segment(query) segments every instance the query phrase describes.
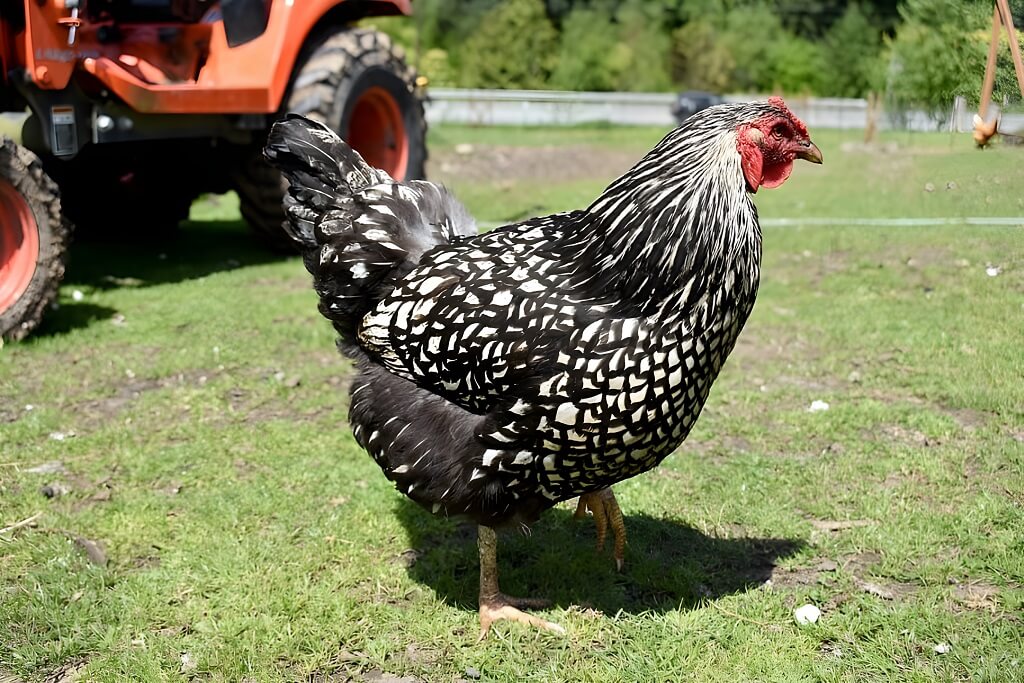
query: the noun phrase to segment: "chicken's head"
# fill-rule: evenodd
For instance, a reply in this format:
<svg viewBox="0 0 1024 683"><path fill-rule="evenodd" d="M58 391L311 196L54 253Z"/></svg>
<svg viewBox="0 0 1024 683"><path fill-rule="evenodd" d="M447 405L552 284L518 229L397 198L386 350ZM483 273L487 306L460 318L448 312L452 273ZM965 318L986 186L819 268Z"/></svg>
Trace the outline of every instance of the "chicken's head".
<svg viewBox="0 0 1024 683"><path fill-rule="evenodd" d="M795 159L799 158L818 164L822 163L822 155L817 146L809 139L806 127L788 108L781 98L772 96L768 101L770 112L739 126L737 144L748 192L755 193L760 187L775 188L782 184L790 175Z"/></svg>

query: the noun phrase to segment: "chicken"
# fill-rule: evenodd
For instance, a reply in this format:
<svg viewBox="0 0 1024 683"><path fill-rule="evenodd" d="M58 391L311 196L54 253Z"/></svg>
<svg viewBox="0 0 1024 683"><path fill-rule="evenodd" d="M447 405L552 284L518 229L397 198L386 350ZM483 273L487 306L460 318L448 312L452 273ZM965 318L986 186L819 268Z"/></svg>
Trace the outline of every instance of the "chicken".
<svg viewBox="0 0 1024 683"><path fill-rule="evenodd" d="M979 114L975 114L972 119L973 125L973 131L972 136L978 148L983 149L990 143L992 137L998 132L999 116L987 123Z"/></svg>
<svg viewBox="0 0 1024 683"><path fill-rule="evenodd" d="M264 154L289 179L285 228L300 245L320 299L320 310L338 330L340 350L355 361L349 417L354 435L400 491L435 514L468 518L479 524L481 639L496 619L511 619L561 633L562 627L521 611L540 603L508 597L499 591L494 528L527 526L556 503L580 496L578 512L594 511L600 540L611 527L620 568L626 531L610 486L654 467L686 439L753 306L759 279L761 232L749 193L783 184L798 158L820 164L821 153L780 97L764 102L715 106L691 116L585 209L527 220L479 235L466 209L445 189L425 181L399 183L368 165L326 126L292 115L273 126Z"/></svg>

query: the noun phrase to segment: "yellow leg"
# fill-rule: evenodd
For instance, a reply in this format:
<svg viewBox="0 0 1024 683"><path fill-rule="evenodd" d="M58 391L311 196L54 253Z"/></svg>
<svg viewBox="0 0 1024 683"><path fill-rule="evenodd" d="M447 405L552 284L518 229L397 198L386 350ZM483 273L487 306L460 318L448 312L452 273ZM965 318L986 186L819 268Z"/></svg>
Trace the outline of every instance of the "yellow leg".
<svg viewBox="0 0 1024 683"><path fill-rule="evenodd" d="M611 487L580 496L577 508L574 517L580 519L584 517L588 511L592 513L595 523L597 535L597 550L602 552L609 527L611 528L614 539L613 556L615 560L617 570L622 571L624 564L624 550L626 542L626 533L623 515Z"/></svg>
<svg viewBox="0 0 1024 683"><path fill-rule="evenodd" d="M561 634L565 634L564 628L558 624L544 620L520 610L545 607L548 603L541 599L520 599L504 595L500 592L498 584L497 555L497 539L494 530L485 526L478 526L478 545L480 560L479 616L481 629L478 642L483 641L488 634L493 621L504 620L517 621L535 627Z"/></svg>

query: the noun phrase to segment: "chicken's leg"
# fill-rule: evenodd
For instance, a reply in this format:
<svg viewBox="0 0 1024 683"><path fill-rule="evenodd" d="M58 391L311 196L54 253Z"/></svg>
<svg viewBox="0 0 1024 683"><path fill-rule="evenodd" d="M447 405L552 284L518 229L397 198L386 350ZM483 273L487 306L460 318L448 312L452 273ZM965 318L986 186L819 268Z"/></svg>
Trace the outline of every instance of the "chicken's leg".
<svg viewBox="0 0 1024 683"><path fill-rule="evenodd" d="M589 511L593 514L597 533L597 548L599 552L603 549L608 527L611 527L614 539L614 549L613 554L618 572L622 571L624 563L624 549L626 542L626 534L623 515L611 488L607 488L580 496L577 508L574 517L579 520Z"/></svg>
<svg viewBox="0 0 1024 683"><path fill-rule="evenodd" d="M480 632L479 641L483 640L487 635L493 622L502 619L517 621L533 626L561 634L566 631L559 625L520 611L524 609L544 607L547 603L540 599L519 599L502 594L499 589L497 563L497 536L492 528L480 525L478 529L478 545L480 560L479 606Z"/></svg>

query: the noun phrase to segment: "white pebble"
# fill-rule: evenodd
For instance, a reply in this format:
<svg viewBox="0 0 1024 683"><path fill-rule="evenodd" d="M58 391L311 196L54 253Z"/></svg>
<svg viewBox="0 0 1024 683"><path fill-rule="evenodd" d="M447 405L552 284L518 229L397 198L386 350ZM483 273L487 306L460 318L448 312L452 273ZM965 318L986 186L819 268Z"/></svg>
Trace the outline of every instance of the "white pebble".
<svg viewBox="0 0 1024 683"><path fill-rule="evenodd" d="M80 301L85 297L82 291L75 289L72 293L72 298L75 302Z"/></svg>
<svg viewBox="0 0 1024 683"><path fill-rule="evenodd" d="M821 615L820 609L811 604L804 604L794 610L794 617L797 623L801 625L813 624L817 622Z"/></svg>
<svg viewBox="0 0 1024 683"><path fill-rule="evenodd" d="M990 266L986 268L986 274L990 277L995 277L999 275L1001 270L999 267L994 266Z"/></svg>
<svg viewBox="0 0 1024 683"><path fill-rule="evenodd" d="M828 411L830 407L829 403L821 400L814 400L808 409L808 412L819 412Z"/></svg>
<svg viewBox="0 0 1024 683"><path fill-rule="evenodd" d="M942 642L935 645L934 650L938 654L945 654L951 651L952 647L947 643Z"/></svg>
<svg viewBox="0 0 1024 683"><path fill-rule="evenodd" d="M31 411L35 409L35 406L32 404L27 404L23 407L26 412Z"/></svg>

